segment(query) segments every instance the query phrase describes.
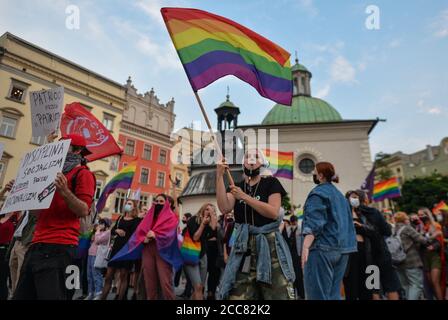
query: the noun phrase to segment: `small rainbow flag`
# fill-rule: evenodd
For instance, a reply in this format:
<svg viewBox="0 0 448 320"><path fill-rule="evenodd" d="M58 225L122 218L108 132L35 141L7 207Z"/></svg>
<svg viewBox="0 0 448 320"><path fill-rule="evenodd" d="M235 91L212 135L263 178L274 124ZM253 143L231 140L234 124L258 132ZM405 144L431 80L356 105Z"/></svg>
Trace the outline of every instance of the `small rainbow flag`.
<svg viewBox="0 0 448 320"><path fill-rule="evenodd" d="M195 242L191 237L188 230L187 231L184 237L182 245L180 250L183 260L184 264L193 265L197 265L200 259L201 246L201 242L199 241Z"/></svg>
<svg viewBox="0 0 448 320"><path fill-rule="evenodd" d="M284 178L292 180L293 178L293 164L294 152L281 152L276 150L266 149L264 151L266 157L269 162L269 168L272 170L273 176L278 177Z"/></svg>
<svg viewBox="0 0 448 320"><path fill-rule="evenodd" d="M436 214L440 213L441 210L448 211L448 205L443 201L441 201L441 202L434 206L434 208L432 210L433 213Z"/></svg>
<svg viewBox="0 0 448 320"><path fill-rule="evenodd" d="M398 179L395 177L391 178L391 179L379 182L374 185L373 196L373 201L378 202L388 198L394 198L399 197L401 196L401 192L400 192Z"/></svg>
<svg viewBox="0 0 448 320"><path fill-rule="evenodd" d="M183 8L162 8L161 12L171 38L194 91L196 92L224 76L233 75L255 88L260 95L281 104L290 106L292 101L292 76L290 62L290 54L284 49L262 36L231 20L202 10Z"/></svg>
<svg viewBox="0 0 448 320"><path fill-rule="evenodd" d="M117 175L113 177L105 187L97 203L96 208L99 213L103 210L107 200L108 196L118 189L129 189L131 186L133 177L136 171L136 163L132 163L127 166L122 168L117 174Z"/></svg>

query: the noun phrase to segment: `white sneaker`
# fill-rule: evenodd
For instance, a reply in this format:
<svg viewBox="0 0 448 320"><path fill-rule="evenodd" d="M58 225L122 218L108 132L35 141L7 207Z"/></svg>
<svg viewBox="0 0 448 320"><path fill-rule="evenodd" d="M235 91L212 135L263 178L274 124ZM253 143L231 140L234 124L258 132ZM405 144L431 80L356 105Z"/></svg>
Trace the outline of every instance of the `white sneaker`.
<svg viewBox="0 0 448 320"><path fill-rule="evenodd" d="M94 298L93 294L88 294L88 296L83 300L92 300Z"/></svg>
<svg viewBox="0 0 448 320"><path fill-rule="evenodd" d="M101 300L102 293L99 293L95 295L93 299L94 300Z"/></svg>

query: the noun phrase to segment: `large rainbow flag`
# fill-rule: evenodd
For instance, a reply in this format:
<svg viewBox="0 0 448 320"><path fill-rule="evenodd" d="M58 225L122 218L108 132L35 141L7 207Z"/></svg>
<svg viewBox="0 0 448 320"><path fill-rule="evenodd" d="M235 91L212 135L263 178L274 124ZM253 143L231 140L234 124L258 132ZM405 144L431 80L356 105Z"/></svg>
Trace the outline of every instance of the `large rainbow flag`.
<svg viewBox="0 0 448 320"><path fill-rule="evenodd" d="M373 201L378 202L388 198L394 198L399 197L401 196L401 192L400 192L398 179L394 176L393 178L379 182L374 185L373 196Z"/></svg>
<svg viewBox="0 0 448 320"><path fill-rule="evenodd" d="M254 87L262 96L284 105L291 105L292 97L292 76L290 62L290 53L264 37L231 20L202 10L182 8L162 8L161 12L171 38L186 72L192 87L195 92L207 86L218 79L227 75L233 75Z"/></svg>
<svg viewBox="0 0 448 320"><path fill-rule="evenodd" d="M101 213L106 203L108 196L118 189L129 189L131 186L133 177L136 171L136 163L132 163L127 166L122 168L117 174L117 175L113 177L105 187L97 203L96 208L98 213Z"/></svg>
<svg viewBox="0 0 448 320"><path fill-rule="evenodd" d="M137 260L141 258L144 246L144 241L148 232L151 230L155 233L156 238L155 239L158 252L162 259L171 265L176 271L179 270L183 263L179 247L177 233L177 228L179 221L177 216L170 208L168 200L159 214L156 221L154 223L154 210L155 206L153 205L139 225L127 243L112 257L111 261Z"/></svg>
<svg viewBox="0 0 448 320"><path fill-rule="evenodd" d="M294 152L281 152L276 150L266 149L264 151L266 157L269 162L269 168L272 170L273 176L278 177L284 178L292 180L293 178L293 164Z"/></svg>
<svg viewBox="0 0 448 320"><path fill-rule="evenodd" d="M432 210L433 213L436 214L440 213L441 210L448 211L448 205L443 201L441 201L441 202L434 206L434 208Z"/></svg>

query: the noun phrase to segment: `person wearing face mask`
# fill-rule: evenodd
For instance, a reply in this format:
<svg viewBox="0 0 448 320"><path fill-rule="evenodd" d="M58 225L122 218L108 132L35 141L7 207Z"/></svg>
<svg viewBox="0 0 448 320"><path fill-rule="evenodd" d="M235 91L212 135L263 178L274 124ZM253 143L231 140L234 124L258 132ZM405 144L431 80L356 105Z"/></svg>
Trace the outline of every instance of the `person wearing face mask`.
<svg viewBox="0 0 448 320"><path fill-rule="evenodd" d="M38 210L34 234L29 248L26 253L13 299L18 300L33 300L37 299L66 300L72 298L67 288L65 282L67 277L66 268L73 264L80 233L80 219L89 215L94 195L96 182L94 175L86 165L87 161L85 157L91 153L83 136L75 134L70 134L60 139L71 139L70 147L63 166L62 172L58 173L54 183L56 190L49 209ZM51 135L48 141L52 142L55 136Z"/></svg>
<svg viewBox="0 0 448 320"><path fill-rule="evenodd" d="M433 294L437 300L443 300L445 296L445 290L446 286L445 279L445 262L444 243L442 229L441 225L435 221L432 214L428 208L422 208L417 212L423 224L423 232L428 241L428 245L423 252L423 264L426 278L432 290Z"/></svg>
<svg viewBox="0 0 448 320"><path fill-rule="evenodd" d="M167 300L174 300L176 297L174 291L174 273L181 268L181 259L177 241L177 228L179 220L173 209L173 203L167 195L163 194L159 194L155 198L153 206L137 230L137 234L142 233L146 234L143 244L142 259L142 269L146 292L146 296L148 300L156 300L160 298ZM174 240L174 250L169 249ZM159 295L159 287L161 292L161 298Z"/></svg>
<svg viewBox="0 0 448 320"><path fill-rule="evenodd" d="M217 169L216 192L218 207L225 215L233 210L235 219L234 239L221 282L218 297L222 299L239 300L291 300L295 299L293 284L295 280L295 274L291 256L289 249L279 230L281 222L280 210L282 198L287 194L277 178L270 176L260 176L261 167L267 165L261 150L251 149L245 154L243 166L244 172L244 179L226 190L224 182L224 172L230 168L225 162L218 163Z"/></svg>
<svg viewBox="0 0 448 320"><path fill-rule="evenodd" d="M301 226L298 222L297 216L291 215L289 219L289 226L285 226L282 231L282 235L287 243L290 250L295 273L296 275L296 279L294 283L294 287L296 294L297 298L301 300L305 298L304 290L303 285L303 272L301 266L301 251L302 245Z"/></svg>
<svg viewBox="0 0 448 320"><path fill-rule="evenodd" d="M205 203L201 207L196 215L189 219L187 226L188 231L192 240L201 243L201 250L199 256L200 259L199 264L193 265L185 265L185 269L187 276L192 283L193 289L192 300L203 300L205 283L207 278L207 252L208 240L216 235L217 223L216 210L214 205L210 203Z"/></svg>
<svg viewBox="0 0 448 320"><path fill-rule="evenodd" d="M396 224L396 233L400 238L402 243L403 249L406 254L405 260L397 266L397 270L403 290L405 291L405 299L410 300L419 300L423 293L423 285L424 281L423 274L423 264L419 252L421 247L427 246L428 241L424 236L416 231L411 225L410 219L406 213L402 212L397 212L394 217Z"/></svg>
<svg viewBox="0 0 448 320"><path fill-rule="evenodd" d="M138 216L138 201L134 200L127 200L123 208L124 214L117 221L111 230L111 235L113 242L110 257L113 258L123 247L128 241L142 220ZM133 269L134 263L132 260L125 260L123 261L109 261L106 273L104 286L102 291L101 300L106 300L110 290L115 275L118 271L119 277L119 283L118 294L115 299L121 300L125 299L126 293L128 287L129 275L130 271Z"/></svg>
<svg viewBox="0 0 448 320"><path fill-rule="evenodd" d="M304 282L306 300L341 300L341 286L350 253L357 251L356 239L351 210L348 202L339 190L334 186L333 182L340 182L332 164L328 162L320 162L315 165L314 181L317 185L309 194L304 206L304 215L302 227L302 233L304 237L302 253L302 266L304 273Z"/></svg>
<svg viewBox="0 0 448 320"><path fill-rule="evenodd" d="M377 266L380 270L380 276L381 290L386 296L388 300L398 300L401 286L396 269L392 262L392 257L386 243L386 238L392 236L392 225L387 222L381 212L375 208L367 206L369 200L365 192L361 190L355 190L358 195L360 204L359 207L355 209L357 216L362 220L357 222L357 229L360 228L365 234L364 238L369 240L370 246L369 250L371 253L371 264ZM381 299L380 290L373 289L372 300L377 300Z"/></svg>
<svg viewBox="0 0 448 320"><path fill-rule="evenodd" d="M375 230L369 223L364 215L359 214L359 208L361 204L360 198L364 196L359 191L350 191L346 193L346 197L349 201L351 208L353 222L355 229L357 245L357 252L350 253L349 259L343 282L344 286L346 300L372 300L372 291L368 289L365 284L367 278L366 269L368 265L372 264L372 253L371 242L375 240Z"/></svg>

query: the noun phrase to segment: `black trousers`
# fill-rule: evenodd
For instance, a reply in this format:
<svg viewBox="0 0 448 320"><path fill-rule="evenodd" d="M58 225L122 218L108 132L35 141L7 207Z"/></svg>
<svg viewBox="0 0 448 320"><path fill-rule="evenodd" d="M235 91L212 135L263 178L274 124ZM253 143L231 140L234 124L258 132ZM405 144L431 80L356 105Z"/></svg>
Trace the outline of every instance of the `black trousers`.
<svg viewBox="0 0 448 320"><path fill-rule="evenodd" d="M296 289L298 297L301 299L305 299L304 285L303 278L303 273L301 265L301 257L297 255L292 255L292 260L295 273L296 277L295 276L294 287Z"/></svg>
<svg viewBox="0 0 448 320"><path fill-rule="evenodd" d="M216 290L219 283L221 272L221 268L219 268L217 264L218 256L218 248L217 241L208 241L207 248L207 268L208 274L207 289L208 293L213 293L213 297Z"/></svg>
<svg viewBox="0 0 448 320"><path fill-rule="evenodd" d="M38 243L31 245L25 256L18 283L16 290L14 294L13 300L66 300L70 299L70 292L66 285L66 278L71 274L66 273L68 266L72 265L76 251L76 247L71 245L48 244Z"/></svg>
<svg viewBox="0 0 448 320"><path fill-rule="evenodd" d="M9 263L6 258L6 255L8 247L5 245L0 245L0 300L7 300L8 296L8 287L7 282L9 275Z"/></svg>
<svg viewBox="0 0 448 320"><path fill-rule="evenodd" d="M364 242L358 242L358 251L350 254L347 268L346 275L343 280L345 292L346 300L372 300L372 291L367 289L365 282L367 277L366 272L367 265L366 256L365 246Z"/></svg>

